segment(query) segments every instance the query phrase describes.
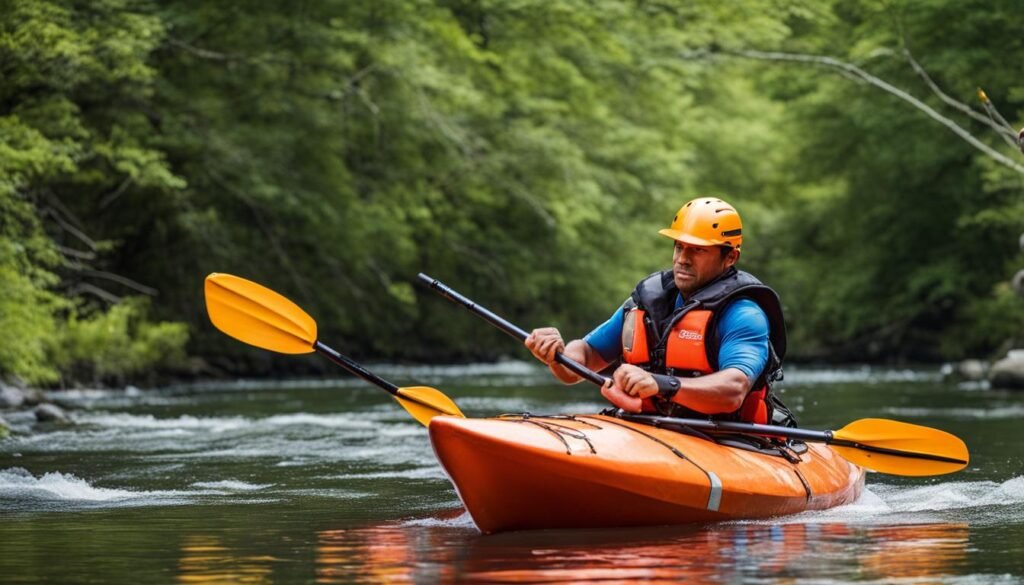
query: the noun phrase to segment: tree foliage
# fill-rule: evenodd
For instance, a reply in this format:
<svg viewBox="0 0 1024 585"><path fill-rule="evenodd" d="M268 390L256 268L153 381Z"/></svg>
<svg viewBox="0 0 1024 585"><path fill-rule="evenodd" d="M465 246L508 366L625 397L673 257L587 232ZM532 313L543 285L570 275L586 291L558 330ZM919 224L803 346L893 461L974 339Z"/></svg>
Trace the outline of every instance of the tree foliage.
<svg viewBox="0 0 1024 585"><path fill-rule="evenodd" d="M847 58L941 106L897 51L906 45L947 93L964 98L980 84L1013 120L1024 99L1012 56L1023 53L1014 3L938 2L626 2L618 0L262 1L245 5L202 2L0 0L0 330L0 371L34 381L114 379L181 364L184 342L215 370L259 372L282 365L222 337L206 322L201 279L212 271L233 272L265 283L297 301L319 320L322 338L355 356L391 359L490 358L514 351L505 339L412 284L419 270L440 278L526 326L552 323L577 336L606 317L642 276L667 264L671 249L654 233L688 197L717 193L738 205L748 225L743 263L783 292L796 355L856 359L931 358L991 350L1022 317L1002 285L1022 259L1013 244L1024 227L1021 180L889 95L817 68L714 57L743 49L798 51ZM983 126L965 119L965 126L983 137Z"/></svg>
<svg viewBox="0 0 1024 585"><path fill-rule="evenodd" d="M983 332L1024 326L1019 310L994 315L980 306L1008 306L997 290L1023 262L1016 243L1024 226L1022 177L982 156L944 128L912 108L877 89L813 69L785 67L784 78L768 82L785 101L791 151L785 165L792 182L786 187L794 196L776 233L787 242L777 269L805 353L866 359L934 359L990 351L1007 338ZM1007 56L1024 54L1024 41L1012 32L1021 15L1011 3L837 3L829 19L831 35L815 33L796 35L785 42L788 49L830 54L861 62L870 70L949 113L898 52L908 47L939 86L965 102L971 102L979 84L1018 121L1022 104L1021 80ZM1014 156L987 127L954 111L949 114L976 136ZM981 315L1007 320L1002 327ZM956 19L958 27L943 26Z"/></svg>

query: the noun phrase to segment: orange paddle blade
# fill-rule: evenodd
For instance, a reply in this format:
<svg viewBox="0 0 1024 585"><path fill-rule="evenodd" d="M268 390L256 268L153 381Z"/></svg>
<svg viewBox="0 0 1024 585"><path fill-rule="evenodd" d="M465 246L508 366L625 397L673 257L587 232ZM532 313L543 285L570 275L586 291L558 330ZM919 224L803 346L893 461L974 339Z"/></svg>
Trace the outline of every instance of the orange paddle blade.
<svg viewBox="0 0 1024 585"><path fill-rule="evenodd" d="M396 401L404 408L419 422L425 426L429 426L430 420L436 416L447 415L465 418L465 416L454 402L439 390L429 387L418 386L399 388L395 397Z"/></svg>
<svg viewBox="0 0 1024 585"><path fill-rule="evenodd" d="M969 462L969 452L964 442L954 435L937 429L896 421L881 419L860 419L834 432L831 446L844 458L863 467L885 473L908 476L925 476L951 473L964 468Z"/></svg>
<svg viewBox="0 0 1024 585"><path fill-rule="evenodd" d="M254 282L233 275L213 273L205 279L205 300L210 321L222 332L245 343L267 350L289 354L312 353L317 339L317 326L314 320L294 303L277 293Z"/></svg>

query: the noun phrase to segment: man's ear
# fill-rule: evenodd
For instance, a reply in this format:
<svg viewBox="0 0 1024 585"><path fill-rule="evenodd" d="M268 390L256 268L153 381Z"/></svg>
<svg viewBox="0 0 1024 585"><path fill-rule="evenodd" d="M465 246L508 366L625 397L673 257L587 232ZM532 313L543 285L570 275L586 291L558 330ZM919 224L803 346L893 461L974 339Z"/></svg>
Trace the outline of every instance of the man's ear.
<svg viewBox="0 0 1024 585"><path fill-rule="evenodd" d="M729 251L724 260L726 268L733 266L737 262L740 255L740 251L734 248Z"/></svg>

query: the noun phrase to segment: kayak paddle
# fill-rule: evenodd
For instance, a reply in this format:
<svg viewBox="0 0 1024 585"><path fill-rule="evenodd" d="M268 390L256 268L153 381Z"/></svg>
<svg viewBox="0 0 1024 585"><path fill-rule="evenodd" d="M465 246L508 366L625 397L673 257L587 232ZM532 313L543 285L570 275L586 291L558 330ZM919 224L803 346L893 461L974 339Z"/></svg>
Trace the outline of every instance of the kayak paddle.
<svg viewBox="0 0 1024 585"><path fill-rule="evenodd" d="M749 423L632 414L620 410L619 418L666 428L681 426L713 433L732 433L783 436L807 442L816 442L828 444L845 459L862 467L889 474L907 476L930 476L955 472L965 467L969 459L967 448L959 438L940 430L898 421L874 418L857 420L836 431L823 431Z"/></svg>
<svg viewBox="0 0 1024 585"><path fill-rule="evenodd" d="M664 425L677 425L713 432L779 436L811 442L829 443L840 456L861 467L888 474L908 476L940 475L957 471L965 467L969 461L968 449L962 440L947 432L919 425L884 419L863 419L855 421L836 431L818 431L772 425L626 414L622 418ZM418 279L452 302L462 306L518 340L525 341L527 332L462 295L436 279L420 272ZM560 353L556 357L556 361L594 384L602 386L607 378Z"/></svg>
<svg viewBox="0 0 1024 585"><path fill-rule="evenodd" d="M524 330L460 294L438 280L434 279L423 273L418 273L418 279L452 302L462 306L509 335L521 341L525 341L529 334ZM608 378L592 370L559 352L556 355L555 360L579 376L599 386L603 386L607 382Z"/></svg>
<svg viewBox="0 0 1024 585"><path fill-rule="evenodd" d="M355 375L385 390L418 421L426 426L434 416L449 415L464 418L463 414L454 402L439 390L425 386L399 387L377 376L349 358L339 353L318 340L316 322L296 304L276 292L256 283L233 275L212 273L205 280L205 299L210 320L222 332L245 343L267 350L288 354L302 354L316 351Z"/></svg>

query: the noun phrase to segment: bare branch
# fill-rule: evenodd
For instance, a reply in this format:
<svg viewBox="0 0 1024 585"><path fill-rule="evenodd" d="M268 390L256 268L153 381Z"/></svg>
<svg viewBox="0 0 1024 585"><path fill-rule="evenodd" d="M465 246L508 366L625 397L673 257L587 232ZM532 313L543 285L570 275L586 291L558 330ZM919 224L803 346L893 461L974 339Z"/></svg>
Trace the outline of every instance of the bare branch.
<svg viewBox="0 0 1024 585"><path fill-rule="evenodd" d="M58 212L63 215L64 219L79 229L84 231L84 224L63 202L58 195L49 189L45 189L44 193L46 200L50 206L52 211Z"/></svg>
<svg viewBox="0 0 1024 585"><path fill-rule="evenodd" d="M121 302L122 298L107 291L88 283L77 283L70 288L69 292L73 294L80 294L84 293L91 294L112 304L116 304Z"/></svg>
<svg viewBox="0 0 1024 585"><path fill-rule="evenodd" d="M168 42L173 46L184 50L194 55L204 59L222 61L243 61L248 60L243 57L196 47L182 40L173 38L169 38Z"/></svg>
<svg viewBox="0 0 1024 585"><path fill-rule="evenodd" d="M133 182L133 179L129 176L124 179L113 191L103 196L99 203L99 209L102 210L106 208L122 195Z"/></svg>
<svg viewBox="0 0 1024 585"><path fill-rule="evenodd" d="M98 248L97 243L82 231L68 222L56 208L52 207L48 207L43 210L44 215L49 215L62 229L71 234L84 243L95 252Z"/></svg>
<svg viewBox="0 0 1024 585"><path fill-rule="evenodd" d="M939 97L944 103L989 126L1008 142L1010 146L1017 147L1016 142L1011 138L1015 135L1012 127L1002 125L997 122L991 114L984 116L965 104L952 98L942 91L923 68L916 60L908 49L904 48L902 53L912 68L926 83L935 95ZM987 102L986 98L983 103Z"/></svg>
<svg viewBox="0 0 1024 585"><path fill-rule="evenodd" d="M993 118L995 123L1003 125L1011 136L1016 132L1015 130L998 111L992 103L984 90L979 87L977 91L977 95L982 102L988 114Z"/></svg>
<svg viewBox="0 0 1024 585"><path fill-rule="evenodd" d="M95 252L90 252L78 250L59 245L60 244L54 244L58 251L66 256L68 256L82 260L93 260L97 258Z"/></svg>
<svg viewBox="0 0 1024 585"><path fill-rule="evenodd" d="M97 270L81 263L69 260L65 260L62 264L64 267L82 276L102 279L112 281L134 290L140 293L155 297L158 293L157 289L144 285L126 277L105 271Z"/></svg>
<svg viewBox="0 0 1024 585"><path fill-rule="evenodd" d="M828 56L806 54L745 50L727 52L728 55L764 60L808 63L831 68L841 72L846 72L907 102L947 128L975 148L1001 164L1019 173L1024 175L1024 166L1012 160L983 143L955 122L944 116L914 96L873 75L854 65Z"/></svg>
<svg viewBox="0 0 1024 585"><path fill-rule="evenodd" d="M285 64L292 63L293 61L269 54L265 54L256 56L220 52L198 47L178 38L168 38L168 44L174 47L185 51L199 58L227 63L240 63L251 64L272 63Z"/></svg>
<svg viewBox="0 0 1024 585"><path fill-rule="evenodd" d="M79 271L84 276L103 279L112 281L134 290L140 293L150 296L158 296L158 290L142 284L123 276L108 272L85 267Z"/></svg>

